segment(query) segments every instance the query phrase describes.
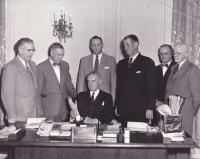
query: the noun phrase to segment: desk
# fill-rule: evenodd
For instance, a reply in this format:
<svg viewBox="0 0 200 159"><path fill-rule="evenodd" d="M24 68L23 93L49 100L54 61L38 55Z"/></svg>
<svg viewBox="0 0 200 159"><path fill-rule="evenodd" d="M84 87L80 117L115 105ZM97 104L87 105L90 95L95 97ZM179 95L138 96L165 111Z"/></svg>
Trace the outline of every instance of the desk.
<svg viewBox="0 0 200 159"><path fill-rule="evenodd" d="M143 143L132 143L127 144L123 143L112 144L98 143L93 144L85 143L78 143L50 141L42 138L38 137L33 130L26 130L26 136L20 141L0 141L0 150L8 152L9 159L189 159L190 148L193 147L193 144L179 143L163 144L162 141L155 143L151 143L150 136L143 137ZM136 139L139 140L137 136L136 135ZM144 143L145 141L148 143Z"/></svg>

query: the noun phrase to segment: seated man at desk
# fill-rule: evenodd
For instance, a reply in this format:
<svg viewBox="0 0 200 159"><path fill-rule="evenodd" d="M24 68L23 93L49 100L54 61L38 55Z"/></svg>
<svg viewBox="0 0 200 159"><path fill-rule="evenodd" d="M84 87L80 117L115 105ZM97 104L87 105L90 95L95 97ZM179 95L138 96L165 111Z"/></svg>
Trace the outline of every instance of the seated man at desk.
<svg viewBox="0 0 200 159"><path fill-rule="evenodd" d="M87 76L88 91L80 92L77 97L77 103L73 103L73 101L69 99L69 104L71 108L71 118L78 120L76 121L84 120L84 123L98 123L99 120L102 123L107 123L111 121L114 117L114 109L111 95L101 90L100 89L100 88L102 81L100 74L98 72L92 71Z"/></svg>

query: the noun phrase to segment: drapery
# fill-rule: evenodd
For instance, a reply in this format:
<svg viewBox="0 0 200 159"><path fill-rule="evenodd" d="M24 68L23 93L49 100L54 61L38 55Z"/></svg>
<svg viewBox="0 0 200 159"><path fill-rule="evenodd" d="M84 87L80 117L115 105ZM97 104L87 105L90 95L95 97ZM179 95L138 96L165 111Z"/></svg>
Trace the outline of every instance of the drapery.
<svg viewBox="0 0 200 159"><path fill-rule="evenodd" d="M0 0L0 46L5 46L5 0Z"/></svg>
<svg viewBox="0 0 200 159"><path fill-rule="evenodd" d="M173 0L173 8L172 27L172 44L175 45L176 43L180 43L182 42L189 46L189 60L193 63L200 67L200 0Z"/></svg>
<svg viewBox="0 0 200 159"><path fill-rule="evenodd" d="M200 0L173 0L173 7L172 28L172 44L174 45L177 43L185 43L189 48L189 60L193 63L199 67L200 67ZM191 157L194 158L200 158L200 109L194 118L193 129L193 138L196 143L199 147L197 148L193 148L191 152Z"/></svg>

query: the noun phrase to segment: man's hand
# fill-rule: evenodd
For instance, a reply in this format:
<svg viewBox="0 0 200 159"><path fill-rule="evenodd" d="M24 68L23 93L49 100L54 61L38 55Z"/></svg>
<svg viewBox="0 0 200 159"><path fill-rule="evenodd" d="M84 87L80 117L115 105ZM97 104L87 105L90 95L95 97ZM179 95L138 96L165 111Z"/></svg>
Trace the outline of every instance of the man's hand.
<svg viewBox="0 0 200 159"><path fill-rule="evenodd" d="M77 118L75 117L79 115L79 114L77 106L77 102L73 102L72 99L73 98L68 98L69 105L71 109L71 110L70 114L71 118Z"/></svg>
<svg viewBox="0 0 200 159"><path fill-rule="evenodd" d="M148 120L152 120L153 118L153 110L146 110L146 117Z"/></svg>

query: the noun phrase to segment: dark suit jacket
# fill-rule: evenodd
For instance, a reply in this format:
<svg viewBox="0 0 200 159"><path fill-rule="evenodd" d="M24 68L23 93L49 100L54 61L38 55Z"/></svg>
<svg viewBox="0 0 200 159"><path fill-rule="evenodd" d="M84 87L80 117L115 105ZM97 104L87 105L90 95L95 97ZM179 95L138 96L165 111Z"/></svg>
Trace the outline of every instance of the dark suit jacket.
<svg viewBox="0 0 200 159"><path fill-rule="evenodd" d="M87 117L94 118L98 119L101 123L107 123L111 121L114 117L114 111L113 107L112 96L109 94L105 92L100 90L100 91L95 100L92 104L91 100L90 93L89 91L82 92L78 94L77 98L77 102L78 110L80 114L81 117Z"/></svg>
<svg viewBox="0 0 200 159"><path fill-rule="evenodd" d="M175 63L176 62L172 61L169 66L165 74L164 75L163 77L162 65L160 65L156 66L156 86L157 90L156 94L156 98L160 101L164 102L165 96L166 87L168 78L171 72L171 68Z"/></svg>
<svg viewBox="0 0 200 159"><path fill-rule="evenodd" d="M198 67L188 61L186 61L176 73L174 73L175 67L176 65L173 66L171 70L171 74L170 75L167 83L166 94L166 100L168 99L169 95L178 95L186 98L185 104L183 106L181 112L182 116L183 128L186 131L192 136L193 124L194 117L199 109L200 105L200 71Z"/></svg>
<svg viewBox="0 0 200 159"><path fill-rule="evenodd" d="M128 116L130 117L126 120L135 121L144 121L146 120L145 116L147 108L149 110L153 110L155 107L155 103L156 85L155 81L156 79L155 70L155 66L154 62L150 58L143 56L140 53L129 68L128 65L128 58L126 58L120 61L119 62L117 66L117 81L116 104L118 112L120 116Z"/></svg>
<svg viewBox="0 0 200 159"><path fill-rule="evenodd" d="M61 61L60 70L60 84L59 82L56 75L52 65L49 60L46 60L38 65L37 67L38 79L38 84L39 100L41 104L42 108L42 112L43 116L49 118L47 119L52 119L56 121L61 121L66 119L69 114L67 109L66 102L66 98L69 96L76 98L76 92L71 80L71 77L69 71L69 66L67 62Z"/></svg>

